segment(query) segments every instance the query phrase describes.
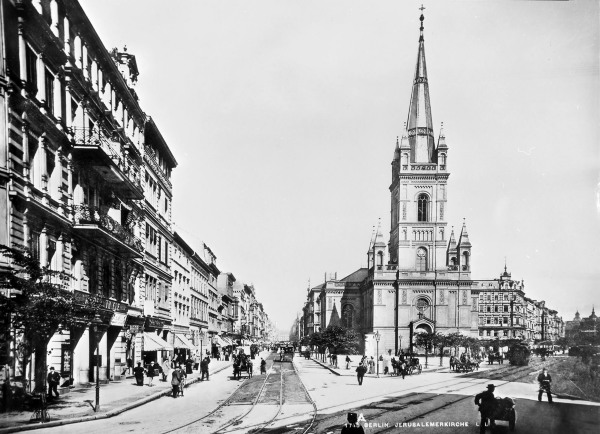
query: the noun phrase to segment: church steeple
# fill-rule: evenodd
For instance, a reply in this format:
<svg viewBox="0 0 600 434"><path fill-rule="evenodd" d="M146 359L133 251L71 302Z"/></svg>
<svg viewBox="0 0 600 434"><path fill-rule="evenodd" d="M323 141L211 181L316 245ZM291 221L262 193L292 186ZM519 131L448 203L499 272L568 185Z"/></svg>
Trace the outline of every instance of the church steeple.
<svg viewBox="0 0 600 434"><path fill-rule="evenodd" d="M420 20L421 23L418 53L407 122L410 147L410 161L424 163L434 162L434 151L435 143L431 111L425 55L423 30L425 29L423 25L424 17L421 13Z"/></svg>

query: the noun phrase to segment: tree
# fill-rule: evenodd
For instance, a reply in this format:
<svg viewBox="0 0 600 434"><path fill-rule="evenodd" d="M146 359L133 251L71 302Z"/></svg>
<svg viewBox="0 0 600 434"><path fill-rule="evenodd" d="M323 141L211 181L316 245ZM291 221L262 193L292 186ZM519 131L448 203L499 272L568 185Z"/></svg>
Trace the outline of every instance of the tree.
<svg viewBox="0 0 600 434"><path fill-rule="evenodd" d="M435 344L439 338L435 332L420 332L422 333L417 333L416 338L416 343L418 347L424 348L425 352L425 367L428 368L428 356L429 352L435 347L434 343Z"/></svg>
<svg viewBox="0 0 600 434"><path fill-rule="evenodd" d="M53 271L45 267L41 267L37 259L26 249L18 247L14 248L0 245L0 254L11 261L11 268L0 270L0 310L3 322L10 325L13 336L9 333L2 338L14 339L22 356L23 371L35 353L34 379L35 383L35 391L39 392L45 389L47 345L54 334L62 330L68 330L78 322L89 322L97 309L97 301L91 297L81 304L76 303L72 292L62 288L60 282L70 276L65 273Z"/></svg>
<svg viewBox="0 0 600 434"><path fill-rule="evenodd" d="M359 344L359 335L354 330L339 326L333 325L329 325L322 334L323 344L332 352L346 354L358 354Z"/></svg>
<svg viewBox="0 0 600 434"><path fill-rule="evenodd" d="M449 346L449 341L448 336L437 332L435 334L435 338L433 343L434 347L435 348L439 349L440 361L440 365L438 366L442 367L443 365L443 359L444 349Z"/></svg>

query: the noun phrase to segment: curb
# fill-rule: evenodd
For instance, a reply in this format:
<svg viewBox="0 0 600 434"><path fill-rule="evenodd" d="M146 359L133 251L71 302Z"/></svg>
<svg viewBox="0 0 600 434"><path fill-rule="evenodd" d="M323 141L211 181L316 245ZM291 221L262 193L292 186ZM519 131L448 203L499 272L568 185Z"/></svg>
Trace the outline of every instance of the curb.
<svg viewBox="0 0 600 434"><path fill-rule="evenodd" d="M336 375L341 376L345 375L336 370L325 363L318 360L312 357L311 356L311 360L315 361L317 363L322 367L327 369ZM435 372L442 371L449 369L448 367L437 367L435 368L426 368L428 369L423 368L423 373ZM375 378L386 378L389 376L385 376L383 375L379 377L372 377ZM348 376L353 376L353 374L352 374Z"/></svg>
<svg viewBox="0 0 600 434"><path fill-rule="evenodd" d="M44 428L48 428L83 422L98 420L113 417L127 411L138 407L147 403L168 395L172 393L172 389L166 389L163 391L157 392L151 395L107 412L89 416L84 416L42 423L30 424L19 426L0 428L0 434L19 432ZM212 372L209 371L209 374L213 375L231 367L231 365L227 365ZM185 388L200 381L200 377L197 377L186 383Z"/></svg>

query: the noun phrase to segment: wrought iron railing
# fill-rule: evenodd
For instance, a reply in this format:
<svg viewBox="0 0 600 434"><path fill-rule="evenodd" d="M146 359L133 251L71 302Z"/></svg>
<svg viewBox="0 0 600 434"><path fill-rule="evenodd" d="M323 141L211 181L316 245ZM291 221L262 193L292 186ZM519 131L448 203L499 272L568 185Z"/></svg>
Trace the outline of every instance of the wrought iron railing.
<svg viewBox="0 0 600 434"><path fill-rule="evenodd" d="M137 188L142 189L141 182L140 173L136 166L132 164L131 160L124 157L120 150L120 143L112 138L108 137L105 133L98 129L82 128L73 128L74 140L77 146L81 146L98 147L105 152L119 169Z"/></svg>
<svg viewBox="0 0 600 434"><path fill-rule="evenodd" d="M73 207L75 224L96 224L110 233L127 245L139 252L143 252L143 246L141 240L131 233L131 231L121 225L108 215L105 211L98 207L92 207L84 205L75 205Z"/></svg>

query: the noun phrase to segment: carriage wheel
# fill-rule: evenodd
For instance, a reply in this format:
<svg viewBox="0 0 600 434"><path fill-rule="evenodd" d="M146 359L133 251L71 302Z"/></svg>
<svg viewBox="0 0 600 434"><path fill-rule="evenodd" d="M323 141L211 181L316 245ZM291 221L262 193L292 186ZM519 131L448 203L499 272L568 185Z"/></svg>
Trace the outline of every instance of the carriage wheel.
<svg viewBox="0 0 600 434"><path fill-rule="evenodd" d="M509 417L509 427L510 431L514 431L515 430L516 420L516 410L513 409Z"/></svg>

